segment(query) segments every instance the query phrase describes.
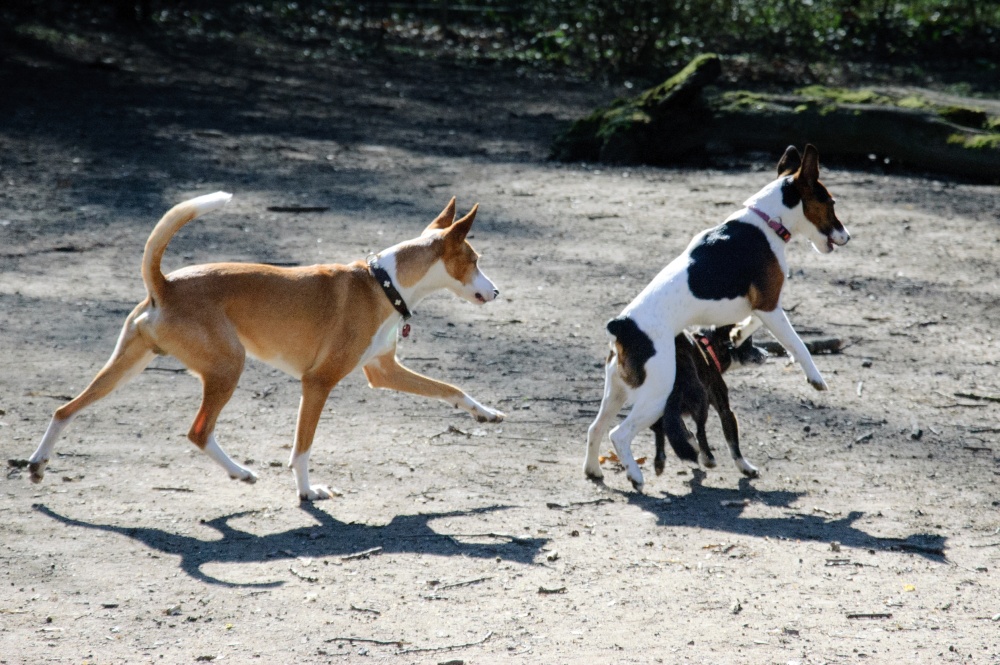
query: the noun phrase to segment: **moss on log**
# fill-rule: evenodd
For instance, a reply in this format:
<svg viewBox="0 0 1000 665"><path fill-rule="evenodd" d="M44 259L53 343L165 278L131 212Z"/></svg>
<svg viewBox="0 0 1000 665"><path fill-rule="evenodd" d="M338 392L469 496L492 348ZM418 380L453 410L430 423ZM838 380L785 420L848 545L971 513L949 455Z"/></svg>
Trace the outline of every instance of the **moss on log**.
<svg viewBox="0 0 1000 665"><path fill-rule="evenodd" d="M768 94L745 91L722 91L710 86L722 72L719 57L709 54L695 59L677 75L629 100L618 100L578 121L554 141L552 157L560 160L636 164L675 164L708 152L773 150L784 145L809 142L817 145L825 156L862 159L874 154L917 169L987 181L1000 181L1000 117L976 106L944 105L914 94L904 96L864 89L850 89L810 86L785 94Z"/></svg>

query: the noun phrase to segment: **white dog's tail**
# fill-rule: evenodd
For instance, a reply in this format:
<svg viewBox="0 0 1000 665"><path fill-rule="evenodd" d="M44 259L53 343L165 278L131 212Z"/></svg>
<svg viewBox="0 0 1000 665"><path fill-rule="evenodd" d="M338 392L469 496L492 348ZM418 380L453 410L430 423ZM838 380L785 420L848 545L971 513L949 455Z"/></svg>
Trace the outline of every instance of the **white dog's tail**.
<svg viewBox="0 0 1000 665"><path fill-rule="evenodd" d="M147 291L155 303L163 297L166 281L161 269L161 259L170 240L179 229L202 214L221 208L231 200L232 194L221 191L188 200L174 206L161 218L151 233L145 245L141 268L141 275Z"/></svg>

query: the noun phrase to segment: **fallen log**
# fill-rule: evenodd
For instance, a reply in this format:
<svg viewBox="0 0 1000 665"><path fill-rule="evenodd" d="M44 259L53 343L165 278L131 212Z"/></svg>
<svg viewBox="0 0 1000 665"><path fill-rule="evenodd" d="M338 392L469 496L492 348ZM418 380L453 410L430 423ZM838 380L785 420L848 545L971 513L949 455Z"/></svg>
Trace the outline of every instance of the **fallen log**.
<svg viewBox="0 0 1000 665"><path fill-rule="evenodd" d="M814 143L825 157L868 159L873 154L911 168L1000 183L1000 113L990 113L971 102L966 106L946 104L913 94L809 86L786 94L758 93L744 90L724 91L712 86L722 72L722 61L712 53L696 58L673 77L631 99L621 99L577 121L554 140L551 157L563 161L590 161L611 163L669 165L715 153L758 151L773 152L789 144Z"/></svg>
<svg viewBox="0 0 1000 665"><path fill-rule="evenodd" d="M833 354L838 353L842 347L843 342L840 338L828 337L820 337L822 338L807 339L803 341L806 347L811 354L819 354L826 353ZM772 355L783 356L788 355L787 351L779 342L771 340L758 340L754 339L754 345L762 348Z"/></svg>

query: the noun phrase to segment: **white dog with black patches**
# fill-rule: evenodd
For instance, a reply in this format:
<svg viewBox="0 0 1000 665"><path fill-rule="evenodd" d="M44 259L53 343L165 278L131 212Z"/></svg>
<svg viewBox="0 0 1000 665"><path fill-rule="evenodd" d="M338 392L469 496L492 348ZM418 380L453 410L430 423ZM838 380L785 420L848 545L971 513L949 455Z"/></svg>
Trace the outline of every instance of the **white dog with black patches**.
<svg viewBox="0 0 1000 665"><path fill-rule="evenodd" d="M816 148L808 144L802 155L790 145L778 163L778 177L745 202L743 207L722 224L696 235L682 254L668 264L607 328L611 336L611 351L607 361L604 395L597 417L589 429L584 473L595 480L604 477L598 460L599 446L616 414L629 402L633 407L623 422L611 431L610 439L632 485L641 492L644 477L631 452L631 441L638 432L648 429L663 413L665 401L673 389L676 373L675 336L689 326L727 325L740 321L742 327L733 333L737 345L763 323L804 369L809 383L819 391L828 388L801 339L794 331L781 306L781 291L788 269L784 246L793 234L803 234L821 254L848 242L851 236L834 214L834 199L819 180L819 157Z"/></svg>

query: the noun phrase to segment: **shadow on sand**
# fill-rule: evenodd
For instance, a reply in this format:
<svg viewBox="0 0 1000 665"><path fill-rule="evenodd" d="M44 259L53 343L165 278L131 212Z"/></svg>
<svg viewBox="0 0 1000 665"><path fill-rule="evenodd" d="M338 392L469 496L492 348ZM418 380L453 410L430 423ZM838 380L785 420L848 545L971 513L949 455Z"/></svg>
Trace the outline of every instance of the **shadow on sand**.
<svg viewBox="0 0 1000 665"><path fill-rule="evenodd" d="M105 531L128 537L162 553L180 557L180 568L192 578L208 583L234 587L274 587L282 585L283 581L244 584L224 581L203 573L202 566L212 563L251 563L300 557L344 556L379 547L382 553L412 553L483 558L500 558L519 563L530 564L548 540L490 532L474 534L450 534L436 532L429 524L432 520L487 514L508 508L504 506L492 506L471 510L396 516L384 527L340 522L310 503L302 503L301 509L313 516L320 524L260 536L233 528L229 522L254 513L249 511L220 516L201 523L219 531L220 540L207 540L149 527L129 527L88 522L61 515L42 504L34 504L35 510L67 526Z"/></svg>
<svg viewBox="0 0 1000 665"><path fill-rule="evenodd" d="M649 496L632 492L619 492L628 502L656 516L658 525L665 527L695 527L760 538L765 537L780 540L807 540L831 543L837 542L846 547L883 551L911 552L937 562L945 562L945 537L937 534L912 534L903 539L873 536L855 527L854 523L865 514L860 511L853 511L842 517L796 511L792 504L806 493L787 491L762 491L754 488L746 477L740 480L738 490L703 486L705 472L695 468L690 482L691 492L686 495ZM743 511L754 504L790 509L784 517L743 517Z"/></svg>

